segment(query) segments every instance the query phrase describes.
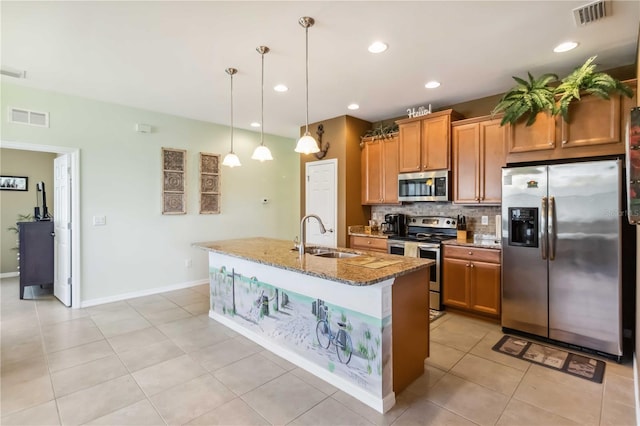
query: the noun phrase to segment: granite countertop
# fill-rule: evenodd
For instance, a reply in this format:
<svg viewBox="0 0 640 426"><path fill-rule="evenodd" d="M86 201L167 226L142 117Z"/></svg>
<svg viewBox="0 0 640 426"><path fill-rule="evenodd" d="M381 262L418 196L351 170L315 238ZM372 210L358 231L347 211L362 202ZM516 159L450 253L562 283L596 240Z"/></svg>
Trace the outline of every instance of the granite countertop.
<svg viewBox="0 0 640 426"><path fill-rule="evenodd" d="M449 239L451 240L446 240L441 243L447 245L452 245L468 247L487 248L492 249L496 249L501 250L501 245L499 242L497 243L493 240L483 240L480 242L466 241L468 242L461 242L456 239Z"/></svg>
<svg viewBox="0 0 640 426"><path fill-rule="evenodd" d="M260 237L252 238L215 241L194 243L193 246L217 253L223 254L291 271L339 282L350 285L362 286L371 285L392 278L410 273L435 264L432 260L416 258L412 258L367 251L338 248L338 251L358 253L362 255L350 258L325 258L307 254L301 261L297 250L292 250L293 245L291 241L273 239Z"/></svg>
<svg viewBox="0 0 640 426"><path fill-rule="evenodd" d="M348 235L368 237L386 239L388 240L389 234L385 234L379 231L371 232L365 232L365 227L361 225L359 226L348 226Z"/></svg>

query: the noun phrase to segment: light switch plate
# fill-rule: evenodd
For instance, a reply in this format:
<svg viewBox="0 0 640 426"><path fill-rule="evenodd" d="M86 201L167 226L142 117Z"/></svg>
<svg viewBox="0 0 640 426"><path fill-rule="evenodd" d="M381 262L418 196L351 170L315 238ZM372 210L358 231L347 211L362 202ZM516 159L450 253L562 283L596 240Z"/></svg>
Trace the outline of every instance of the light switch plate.
<svg viewBox="0 0 640 426"><path fill-rule="evenodd" d="M481 224L484 225L488 225L488 216L482 216L481 219Z"/></svg>

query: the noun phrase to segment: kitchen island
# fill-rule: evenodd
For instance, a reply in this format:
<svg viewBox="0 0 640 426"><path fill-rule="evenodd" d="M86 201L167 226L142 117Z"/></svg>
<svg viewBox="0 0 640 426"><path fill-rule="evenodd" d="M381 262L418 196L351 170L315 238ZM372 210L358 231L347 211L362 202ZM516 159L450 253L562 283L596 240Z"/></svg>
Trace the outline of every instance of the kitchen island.
<svg viewBox="0 0 640 426"><path fill-rule="evenodd" d="M385 412L395 404L395 395L424 373L424 361L428 354L429 324L428 297L429 268L434 262L426 259L408 258L358 250L357 256L336 258L306 254L301 258L291 242L265 238L251 238L197 243L193 245L209 251L210 305L209 316L280 356L330 383L380 412ZM332 249L345 254L347 249Z"/></svg>

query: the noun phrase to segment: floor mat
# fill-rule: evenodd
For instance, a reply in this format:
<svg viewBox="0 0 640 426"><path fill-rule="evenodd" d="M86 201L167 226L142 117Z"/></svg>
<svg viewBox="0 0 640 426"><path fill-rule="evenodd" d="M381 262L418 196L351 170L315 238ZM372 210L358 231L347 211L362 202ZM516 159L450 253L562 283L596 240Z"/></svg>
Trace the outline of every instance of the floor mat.
<svg viewBox="0 0 640 426"><path fill-rule="evenodd" d="M585 356L576 354L559 349L532 342L521 338L505 335L493 346L492 350L535 363L546 367L560 371L598 383L602 383L605 368L606 364L602 361Z"/></svg>
<svg viewBox="0 0 640 426"><path fill-rule="evenodd" d="M440 311L432 309L429 310L430 318L430 322L432 322L437 319L444 315L445 313L444 311Z"/></svg>

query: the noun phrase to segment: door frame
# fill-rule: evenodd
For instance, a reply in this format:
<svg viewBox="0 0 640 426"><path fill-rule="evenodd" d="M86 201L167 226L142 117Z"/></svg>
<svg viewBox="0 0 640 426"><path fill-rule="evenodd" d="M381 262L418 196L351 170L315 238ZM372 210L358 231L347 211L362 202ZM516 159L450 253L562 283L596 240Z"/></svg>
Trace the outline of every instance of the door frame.
<svg viewBox="0 0 640 426"><path fill-rule="evenodd" d="M72 303L71 308L77 309L81 308L81 260L80 256L81 250L81 232L80 209L80 148L37 144L14 141L0 141L0 142L0 148L13 149L27 151L46 152L60 154L67 154L70 156L71 192L71 249L71 258L72 294L71 292Z"/></svg>

